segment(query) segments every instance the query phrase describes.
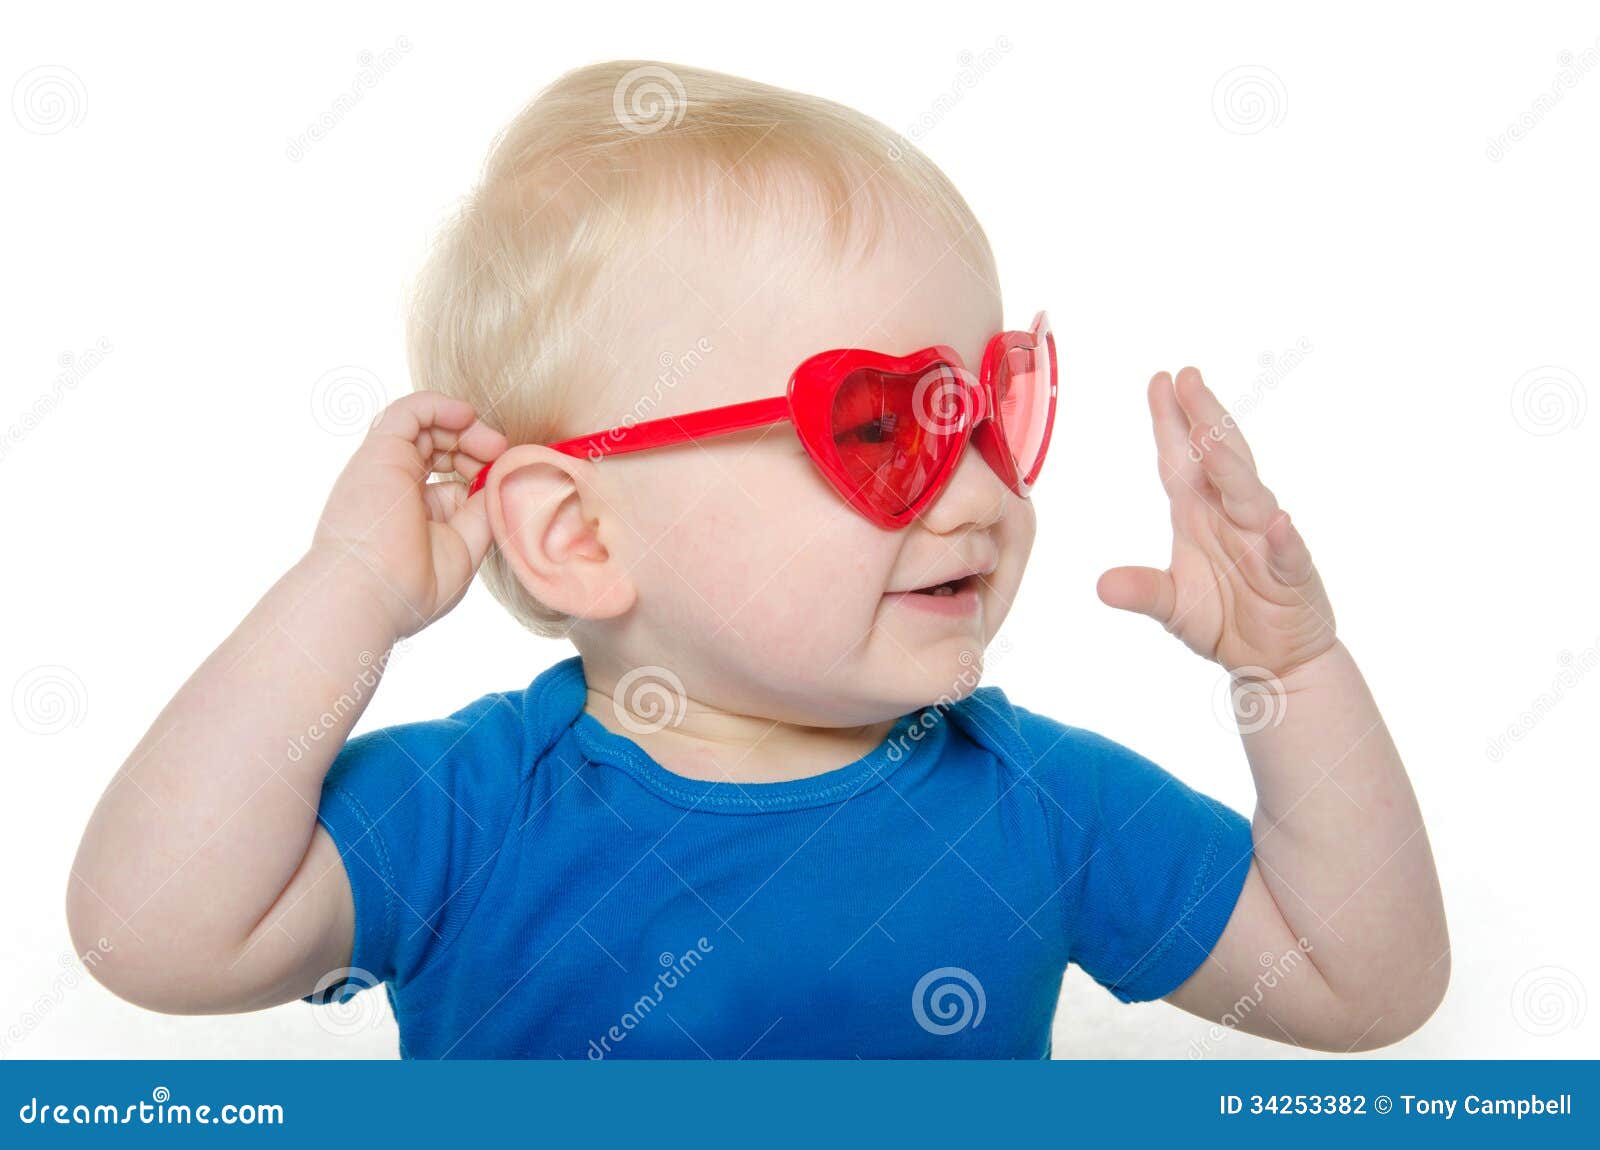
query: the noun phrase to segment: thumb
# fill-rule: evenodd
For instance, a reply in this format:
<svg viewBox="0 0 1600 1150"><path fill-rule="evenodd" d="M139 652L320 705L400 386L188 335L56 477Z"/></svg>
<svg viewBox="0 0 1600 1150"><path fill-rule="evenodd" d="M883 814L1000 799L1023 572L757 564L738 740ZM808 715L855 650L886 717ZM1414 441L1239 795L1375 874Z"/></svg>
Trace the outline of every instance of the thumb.
<svg viewBox="0 0 1600 1150"><path fill-rule="evenodd" d="M487 492L480 490L464 500L449 518L448 525L464 540L470 560L471 570L468 575L476 571L483 561L493 540L492 531L487 511ZM457 484L464 493L466 487Z"/></svg>
<svg viewBox="0 0 1600 1150"><path fill-rule="evenodd" d="M1149 616L1164 625L1171 617L1175 604L1175 589L1170 572L1140 566L1125 566L1106 570L1098 580L1097 593L1102 602L1114 608Z"/></svg>
<svg viewBox="0 0 1600 1150"><path fill-rule="evenodd" d="M438 602L423 626L430 624L454 606L466 592L486 554L492 538L484 506L485 497L481 491L465 499L465 483L431 485L456 488L454 492L440 494L441 505L456 507L444 523L432 522L427 526Z"/></svg>

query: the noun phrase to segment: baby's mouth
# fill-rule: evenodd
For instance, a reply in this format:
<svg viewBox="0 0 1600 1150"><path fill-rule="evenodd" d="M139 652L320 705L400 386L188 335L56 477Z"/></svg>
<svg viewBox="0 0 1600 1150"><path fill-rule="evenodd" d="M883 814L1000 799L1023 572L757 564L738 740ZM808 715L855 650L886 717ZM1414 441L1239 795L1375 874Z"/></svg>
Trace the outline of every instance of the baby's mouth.
<svg viewBox="0 0 1600 1150"><path fill-rule="evenodd" d="M979 592L983 579L980 574L970 574L959 578L906 591L888 593L884 598L888 604L920 609L938 616L964 617L977 613L981 599Z"/></svg>
<svg viewBox="0 0 1600 1150"><path fill-rule="evenodd" d="M970 575L938 584L916 589L909 593L913 594L939 596L953 596L964 590L976 587L978 580L977 575Z"/></svg>

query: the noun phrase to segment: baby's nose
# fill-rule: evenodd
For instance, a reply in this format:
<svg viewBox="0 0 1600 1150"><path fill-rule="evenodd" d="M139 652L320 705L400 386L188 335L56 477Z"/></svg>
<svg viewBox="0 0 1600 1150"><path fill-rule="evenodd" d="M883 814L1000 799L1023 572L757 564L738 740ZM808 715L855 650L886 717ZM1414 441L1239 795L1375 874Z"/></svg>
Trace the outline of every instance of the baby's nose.
<svg viewBox="0 0 1600 1150"><path fill-rule="evenodd" d="M983 457L975 443L969 441L946 488L923 514L923 522L929 529L941 534L960 529L984 529L999 521L1004 514L1008 488Z"/></svg>

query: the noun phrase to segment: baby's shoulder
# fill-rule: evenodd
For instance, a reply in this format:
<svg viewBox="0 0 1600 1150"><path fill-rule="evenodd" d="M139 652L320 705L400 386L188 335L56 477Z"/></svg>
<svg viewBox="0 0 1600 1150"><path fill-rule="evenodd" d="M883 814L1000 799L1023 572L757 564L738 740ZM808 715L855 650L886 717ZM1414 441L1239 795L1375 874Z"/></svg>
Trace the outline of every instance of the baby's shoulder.
<svg viewBox="0 0 1600 1150"><path fill-rule="evenodd" d="M530 765L524 691L486 694L442 717L409 721L365 731L348 739L328 771L325 787L358 793L373 791L375 801L396 787L406 788L427 781L431 789L458 799L461 793L496 792L516 786Z"/></svg>
<svg viewBox="0 0 1600 1150"><path fill-rule="evenodd" d="M984 686L953 704L948 711L952 720L966 736L992 753L1004 768L1019 771L1041 780L1061 774L1093 770L1108 759L1119 759L1135 754L1128 748L1092 730L1071 724L1014 703L999 686Z"/></svg>

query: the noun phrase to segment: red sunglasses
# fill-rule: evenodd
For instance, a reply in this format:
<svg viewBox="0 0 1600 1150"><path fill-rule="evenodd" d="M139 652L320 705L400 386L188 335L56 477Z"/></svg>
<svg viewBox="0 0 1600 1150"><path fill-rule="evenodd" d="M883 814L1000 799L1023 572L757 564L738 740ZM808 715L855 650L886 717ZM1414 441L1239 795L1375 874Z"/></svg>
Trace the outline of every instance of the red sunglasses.
<svg viewBox="0 0 1600 1150"><path fill-rule="evenodd" d="M549 445L554 450L591 460L791 421L808 455L843 498L870 521L886 529L903 528L934 501L949 482L969 439L975 439L983 458L1011 491L1026 498L1041 468L1052 431L1057 391L1057 356L1046 313L1039 312L1028 331L1002 331L989 341L976 379L952 348L938 344L900 358L862 349L831 349L804 360L791 375L786 395L626 425ZM478 471L468 495L483 487L492 463Z"/></svg>

